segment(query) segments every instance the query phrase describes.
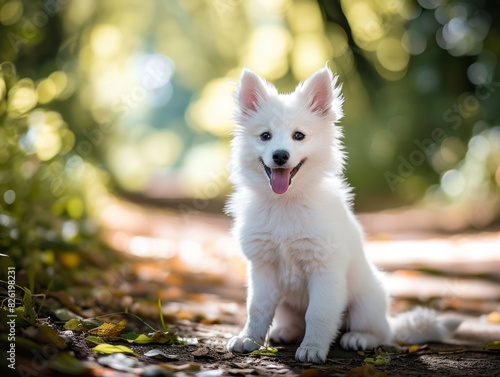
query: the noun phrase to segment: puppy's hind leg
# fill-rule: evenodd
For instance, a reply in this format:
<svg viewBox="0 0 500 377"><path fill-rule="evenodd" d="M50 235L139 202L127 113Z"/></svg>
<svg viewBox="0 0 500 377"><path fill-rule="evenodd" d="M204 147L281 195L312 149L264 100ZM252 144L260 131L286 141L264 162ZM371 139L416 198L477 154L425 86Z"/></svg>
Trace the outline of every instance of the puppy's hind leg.
<svg viewBox="0 0 500 377"><path fill-rule="evenodd" d="M378 272L365 261L364 265L358 265L352 268L349 279L350 287L350 295L347 320L348 332L343 335L340 342L341 346L346 349L359 350L371 349L383 344L390 344L391 338L391 331L387 316L388 301L388 296L378 276Z"/></svg>
<svg viewBox="0 0 500 377"><path fill-rule="evenodd" d="M305 332L305 315L304 311L301 311L292 307L285 301L281 301L278 305L271 329L270 338L275 343L290 343L302 340Z"/></svg>

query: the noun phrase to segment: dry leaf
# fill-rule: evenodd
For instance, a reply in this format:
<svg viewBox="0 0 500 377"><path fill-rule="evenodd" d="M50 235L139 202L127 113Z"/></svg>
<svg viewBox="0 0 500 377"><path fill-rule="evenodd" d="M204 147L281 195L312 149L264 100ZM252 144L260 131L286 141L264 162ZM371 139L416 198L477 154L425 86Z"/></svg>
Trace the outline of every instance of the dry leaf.
<svg viewBox="0 0 500 377"><path fill-rule="evenodd" d="M319 370L314 368L310 368L305 370L300 373L299 377L318 377L323 375L323 372Z"/></svg>
<svg viewBox="0 0 500 377"><path fill-rule="evenodd" d="M386 377L388 376L387 372L382 372L376 371L373 364L367 364L360 367L354 368L346 372L346 375L351 376L356 376L363 377L367 376L374 377Z"/></svg>
<svg viewBox="0 0 500 377"><path fill-rule="evenodd" d="M203 347L201 348L200 348L191 353L193 356L198 357L202 357L207 356L207 355L209 352L208 348Z"/></svg>
<svg viewBox="0 0 500 377"><path fill-rule="evenodd" d="M126 325L126 320L122 320L116 324L108 323L104 323L98 327L94 329L88 331L89 334L101 337L108 338L119 337L121 333L124 329Z"/></svg>
<svg viewBox="0 0 500 377"><path fill-rule="evenodd" d="M245 363L233 362L228 364L231 366L233 366L237 368L244 369L248 368L250 365L249 363Z"/></svg>
<svg viewBox="0 0 500 377"><path fill-rule="evenodd" d="M201 365L196 363L192 363L180 365L176 365L164 363L160 364L157 364L157 366L162 368L163 369L174 371L193 372L197 372L201 370Z"/></svg>
<svg viewBox="0 0 500 377"><path fill-rule="evenodd" d="M421 350L428 348L428 345L426 344L422 345L411 345L408 349L408 353L413 353L418 351Z"/></svg>
<svg viewBox="0 0 500 377"><path fill-rule="evenodd" d="M255 372L255 369L247 368L249 369L227 369L226 372L233 375L244 375L251 374Z"/></svg>
<svg viewBox="0 0 500 377"><path fill-rule="evenodd" d="M493 324L500 324L500 312L497 312L496 311L489 313L487 316L487 322Z"/></svg>
<svg viewBox="0 0 500 377"><path fill-rule="evenodd" d="M152 349L143 355L152 358L161 359L178 360L179 360L179 357L176 355L171 355L167 354L162 351L158 349Z"/></svg>

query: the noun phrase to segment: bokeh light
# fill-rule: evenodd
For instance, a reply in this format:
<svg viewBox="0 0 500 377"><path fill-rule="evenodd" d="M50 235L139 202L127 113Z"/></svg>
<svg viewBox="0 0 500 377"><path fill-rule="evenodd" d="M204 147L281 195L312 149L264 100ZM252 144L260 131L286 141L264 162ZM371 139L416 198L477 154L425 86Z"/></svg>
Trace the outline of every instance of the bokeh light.
<svg viewBox="0 0 500 377"><path fill-rule="evenodd" d="M345 99L342 123L349 159L346 172L348 181L355 187L360 210L418 203L443 203L463 208L463 213L485 213L483 221L470 214L471 226L486 224L499 215L500 169L498 62L498 23L493 20L498 7L494 3L465 1L343 0L339 2L303 0L204 2L195 1L141 2L137 0L96 2L77 0L60 4L59 10L29 34L24 24L44 9L35 3L12 0L0 4L0 23L4 28L0 45L0 116L0 162L2 166L2 204L20 216L22 204L36 196L40 219L32 220L51 228L50 237L57 233L65 240L76 240L87 228L82 224L88 213L95 213L87 199L118 192L156 200L211 200L220 211L230 187L226 177L233 117L235 83L243 67L248 67L276 85L281 92L291 92L299 82L327 64L339 77ZM148 240L138 238L133 245L136 253L149 251ZM42 234L18 227L12 234ZM386 172L400 178L388 184ZM479 201L490 204L491 211L485 211ZM408 175L400 165L408 161ZM431 142L433 148L420 147Z"/></svg>

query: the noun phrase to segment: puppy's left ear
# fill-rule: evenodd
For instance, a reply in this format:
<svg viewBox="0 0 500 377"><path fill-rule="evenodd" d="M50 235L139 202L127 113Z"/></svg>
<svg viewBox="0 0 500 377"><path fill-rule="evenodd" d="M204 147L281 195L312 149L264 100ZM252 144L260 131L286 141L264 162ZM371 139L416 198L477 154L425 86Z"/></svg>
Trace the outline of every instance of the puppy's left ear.
<svg viewBox="0 0 500 377"><path fill-rule="evenodd" d="M304 99L309 110L320 115L326 115L332 112L336 115L336 121L342 117L342 111L341 107L343 100L340 92L340 88L336 87L337 77L333 75L329 68L323 68L304 81L299 87L300 94Z"/></svg>

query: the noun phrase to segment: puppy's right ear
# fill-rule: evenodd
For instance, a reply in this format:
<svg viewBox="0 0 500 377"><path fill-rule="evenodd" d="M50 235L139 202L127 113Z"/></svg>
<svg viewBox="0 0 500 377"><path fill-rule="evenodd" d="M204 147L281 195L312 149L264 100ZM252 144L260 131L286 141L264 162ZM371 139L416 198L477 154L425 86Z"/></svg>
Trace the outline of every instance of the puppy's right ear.
<svg viewBox="0 0 500 377"><path fill-rule="evenodd" d="M244 68L240 76L240 81L237 93L237 98L240 108L244 114L249 115L253 112L256 112L261 102L267 98L268 94L267 83L260 77L252 71Z"/></svg>

